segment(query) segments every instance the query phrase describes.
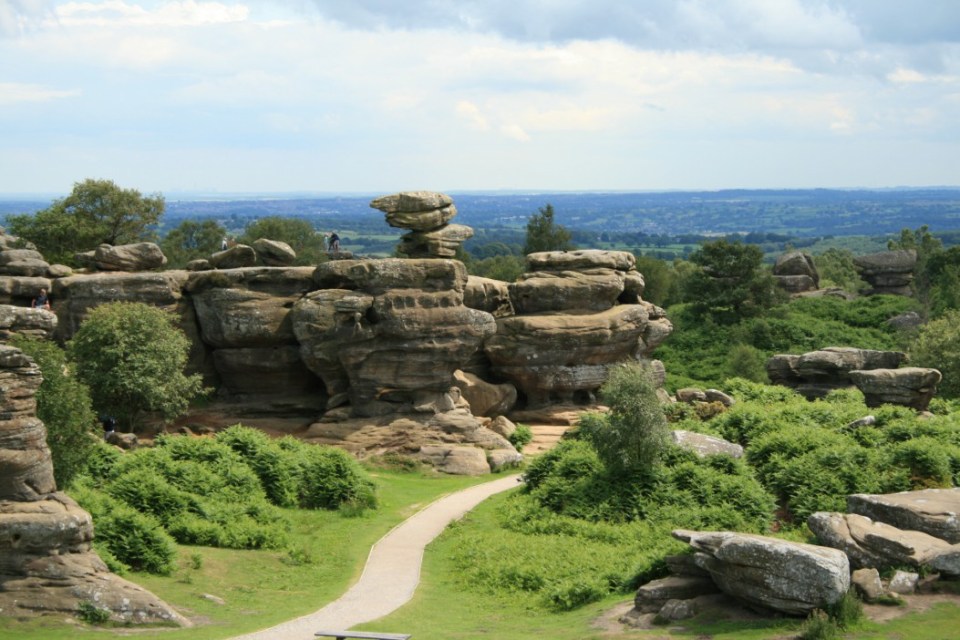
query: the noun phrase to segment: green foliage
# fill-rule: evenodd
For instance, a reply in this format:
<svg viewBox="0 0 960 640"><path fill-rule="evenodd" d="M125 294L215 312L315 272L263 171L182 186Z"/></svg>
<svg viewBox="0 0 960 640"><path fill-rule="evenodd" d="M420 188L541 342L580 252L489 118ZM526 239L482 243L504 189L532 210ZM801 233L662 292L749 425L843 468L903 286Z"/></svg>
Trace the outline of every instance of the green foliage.
<svg viewBox="0 0 960 640"><path fill-rule="evenodd" d="M800 640L833 640L839 637L840 631L836 622L831 619L826 612L818 609L812 612L805 622L803 627L799 636Z"/></svg>
<svg viewBox="0 0 960 640"><path fill-rule="evenodd" d="M643 276L645 284L643 295L643 299L658 305L666 305L668 300L673 283L677 276L676 272L671 263L660 259L648 256L636 256L636 268Z"/></svg>
<svg viewBox="0 0 960 640"><path fill-rule="evenodd" d="M526 237L523 250L525 255L537 252L550 251L568 251L575 248L572 242L572 237L570 231L561 225L557 224L554 219L555 213L552 205L548 203L529 218L526 229Z"/></svg>
<svg viewBox="0 0 960 640"><path fill-rule="evenodd" d="M513 446L519 451L525 446L533 440L533 433L529 426L521 424L517 424L513 433L511 433L508 439Z"/></svg>
<svg viewBox="0 0 960 640"><path fill-rule="evenodd" d="M285 437L278 441L279 447L294 457L299 468L300 482L298 494L300 506L304 508L323 509L338 509L344 507L363 510L376 508L377 502L374 486L355 459L345 451L335 448L310 445L290 437Z"/></svg>
<svg viewBox="0 0 960 640"><path fill-rule="evenodd" d="M592 443L600 458L613 474L623 474L646 468L656 463L667 444L668 432L667 423L648 370L640 363L620 365L610 370L607 380L600 389L600 397L610 408L610 414L591 414L580 419L580 436Z"/></svg>
<svg viewBox="0 0 960 640"><path fill-rule="evenodd" d="M162 250L168 261L167 268L173 269L182 268L191 260L205 258L220 250L222 241L228 232L218 221L206 219L200 222L188 219L182 221L178 226L172 229L165 235L160 244Z"/></svg>
<svg viewBox="0 0 960 640"><path fill-rule="evenodd" d="M774 305L780 298L780 292L772 277L762 266L763 253L758 246L720 239L703 245L690 256L690 261L699 267L686 284L686 299L692 302L692 309L700 316L710 314L715 320L730 323L742 318L755 316Z"/></svg>
<svg viewBox="0 0 960 640"><path fill-rule="evenodd" d="M70 371L64 351L52 342L18 338L12 343L36 361L43 375L43 382L36 393L37 417L45 423L47 434L47 443L51 453L55 480L60 488L68 486L74 476L83 469L98 441L96 416L92 408L89 389Z"/></svg>
<svg viewBox="0 0 960 640"><path fill-rule="evenodd" d="M54 202L49 208L30 214L17 215L8 217L10 232L34 243L49 262L57 262L76 266L73 254L94 249L101 243L116 245L148 240L152 237L151 228L158 223L164 212L165 202L161 194L145 197L136 189L123 189L110 180L88 179L74 184L71 194Z"/></svg>
<svg viewBox="0 0 960 640"><path fill-rule="evenodd" d="M282 507L294 507L299 505L300 477L301 470L296 459L262 431L240 425L236 425L217 434L216 440L238 453L257 475L269 499L272 503Z"/></svg>
<svg viewBox="0 0 960 640"><path fill-rule="evenodd" d="M917 366L936 368L944 375L938 391L940 395L949 398L960 398L960 310L947 311L942 317L928 323L921 328L914 343L910 349L910 360L912 365Z"/></svg>
<svg viewBox="0 0 960 640"><path fill-rule="evenodd" d="M765 365L767 358L762 350L751 345L739 343L732 346L727 356L726 373L729 378L738 377L755 382L763 383L768 381Z"/></svg>
<svg viewBox="0 0 960 640"><path fill-rule="evenodd" d="M324 235L316 230L311 222L305 219L274 216L269 216L254 220L248 224L242 235L238 238L238 242L249 245L261 238L285 242L294 250L297 256L294 265L314 265L327 260Z"/></svg>
<svg viewBox="0 0 960 640"><path fill-rule="evenodd" d="M84 622L95 625L99 625L109 621L111 614L108 609L98 607L95 603L88 601L81 601L78 606L77 617Z"/></svg>
<svg viewBox="0 0 960 640"><path fill-rule="evenodd" d="M818 255L814 256L814 262L820 277L820 286L824 288L834 286L849 292L855 293L866 285L860 277L855 267L853 252L848 249L831 248Z"/></svg>
<svg viewBox="0 0 960 640"><path fill-rule="evenodd" d="M472 275L489 278L506 282L515 282L526 269L525 259L521 256L511 255L499 255L467 262L468 272Z"/></svg>
<svg viewBox="0 0 960 640"><path fill-rule="evenodd" d="M169 420L185 412L191 400L204 392L200 374L186 376L183 372L188 359L189 342L181 330L174 326L172 316L163 310L140 303L116 302L93 308L67 347L75 365L78 378L90 387L94 407L98 412L116 416L123 427L131 431L145 411L159 412L164 419Z"/></svg>

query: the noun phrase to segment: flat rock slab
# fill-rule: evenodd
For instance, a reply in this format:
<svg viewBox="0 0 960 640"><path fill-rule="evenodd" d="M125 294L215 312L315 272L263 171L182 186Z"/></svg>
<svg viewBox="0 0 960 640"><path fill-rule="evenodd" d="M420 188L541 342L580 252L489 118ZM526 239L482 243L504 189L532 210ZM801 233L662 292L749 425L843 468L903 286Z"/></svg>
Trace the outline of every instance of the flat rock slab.
<svg viewBox="0 0 960 640"><path fill-rule="evenodd" d="M855 494L847 497L847 510L902 529L920 531L954 544L960 542L960 487L946 489L930 489L881 495Z"/></svg>

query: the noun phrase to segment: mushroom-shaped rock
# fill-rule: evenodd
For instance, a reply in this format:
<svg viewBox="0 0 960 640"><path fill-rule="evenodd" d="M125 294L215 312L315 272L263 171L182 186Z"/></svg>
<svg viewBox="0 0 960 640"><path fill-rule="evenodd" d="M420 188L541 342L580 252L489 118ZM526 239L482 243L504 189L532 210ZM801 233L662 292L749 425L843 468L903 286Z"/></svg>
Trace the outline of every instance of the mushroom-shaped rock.
<svg viewBox="0 0 960 640"><path fill-rule="evenodd" d="M851 371L850 376L852 381L864 395L866 406L875 407L884 404L896 404L911 407L920 411L925 411L936 392L937 387L942 379L941 373L935 369L911 367L896 369L878 369L863 371Z"/></svg>
<svg viewBox="0 0 960 640"><path fill-rule="evenodd" d="M787 614L799 616L807 615L815 609L823 609L839 601L850 587L850 573L848 559L842 551L834 549L762 536L732 532L700 532L679 530L672 532L675 538L689 543L696 551L695 558L698 566L707 570L719 588L726 593L748 603Z"/></svg>
<svg viewBox="0 0 960 640"><path fill-rule="evenodd" d="M452 198L445 194L427 191L417 191L415 192L404 192L375 199L370 203L370 207L383 211L387 222L389 226L417 231L430 231L446 225L456 214L456 209L453 204Z"/></svg>

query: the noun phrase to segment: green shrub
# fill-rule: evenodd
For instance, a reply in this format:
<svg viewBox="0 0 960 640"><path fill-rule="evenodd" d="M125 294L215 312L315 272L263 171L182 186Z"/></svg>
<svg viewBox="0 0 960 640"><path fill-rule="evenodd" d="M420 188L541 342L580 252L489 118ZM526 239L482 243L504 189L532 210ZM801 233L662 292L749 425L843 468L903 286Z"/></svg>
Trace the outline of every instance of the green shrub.
<svg viewBox="0 0 960 640"><path fill-rule="evenodd" d="M944 376L937 393L946 398L960 398L960 310L950 310L941 317L928 323L921 328L916 339L910 350L911 365L938 369Z"/></svg>
<svg viewBox="0 0 960 640"><path fill-rule="evenodd" d="M730 350L727 357L725 376L730 378L737 377L760 383L765 383L769 381L765 366L767 356L759 348L746 344L735 344Z"/></svg>
<svg viewBox="0 0 960 640"><path fill-rule="evenodd" d="M98 607L95 603L88 601L81 601L78 606L77 617L84 622L94 625L99 625L108 622L111 616L111 612L107 609Z"/></svg>
<svg viewBox="0 0 960 640"><path fill-rule="evenodd" d="M532 430L527 426L523 424L517 424L515 429L508 438L511 444L519 451L525 446L531 442L533 438Z"/></svg>
<svg viewBox="0 0 960 640"><path fill-rule="evenodd" d="M908 470L910 475L912 488L951 487L953 483L953 467L960 459L960 448L953 446L945 446L943 442L934 438L921 436L917 438L895 444L890 448L890 455L893 463Z"/></svg>
<svg viewBox="0 0 960 640"><path fill-rule="evenodd" d="M154 517L140 513L120 502L115 502L109 513L92 514L94 518L96 535L115 557L133 570L164 575L169 575L175 569L176 547L174 540Z"/></svg>
<svg viewBox="0 0 960 640"><path fill-rule="evenodd" d="M372 509L377 507L375 488L357 461L345 451L334 448L307 444L289 437L278 440L278 446L292 456L298 466L300 479L298 493L299 505L304 508L323 509L338 509L344 504L350 504L353 509Z"/></svg>
<svg viewBox="0 0 960 640"><path fill-rule="evenodd" d="M849 589L842 598L828 608L828 614L835 622L840 629L846 630L851 628L862 620L864 615L863 604L853 589Z"/></svg>
<svg viewBox="0 0 960 640"><path fill-rule="evenodd" d="M824 611L817 609L811 613L803 625L799 638L802 640L833 640L839 637L840 631L838 625Z"/></svg>
<svg viewBox="0 0 960 640"><path fill-rule="evenodd" d="M589 603L602 599L609 591L608 586L598 579L581 577L566 580L551 587L546 594L546 598L554 611L568 611Z"/></svg>
<svg viewBox="0 0 960 640"><path fill-rule="evenodd" d="M216 439L238 453L257 474L269 499L273 504L283 507L294 507L298 505L298 486L301 481L299 468L293 456L286 452L263 432L255 429L237 425L218 433Z"/></svg>

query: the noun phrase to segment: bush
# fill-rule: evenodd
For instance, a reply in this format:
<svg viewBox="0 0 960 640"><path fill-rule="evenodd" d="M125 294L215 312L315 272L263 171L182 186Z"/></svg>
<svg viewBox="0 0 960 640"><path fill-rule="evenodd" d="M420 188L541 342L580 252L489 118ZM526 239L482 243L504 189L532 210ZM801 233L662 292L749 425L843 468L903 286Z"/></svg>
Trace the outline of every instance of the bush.
<svg viewBox="0 0 960 640"><path fill-rule="evenodd" d="M75 361L77 377L89 386L94 406L98 412L116 416L125 429L132 430L144 412L158 412L167 420L183 414L192 399L204 392L199 374L185 376L183 372L188 358L189 342L181 330L173 325L172 316L163 310L140 303L114 302L93 308L68 345L71 360Z"/></svg>
<svg viewBox="0 0 960 640"><path fill-rule="evenodd" d="M936 368L944 375L938 391L941 396L948 398L960 398L960 309L947 312L940 318L921 327L916 340L910 349L911 364L916 366Z"/></svg>
<svg viewBox="0 0 960 640"><path fill-rule="evenodd" d="M306 444L289 436L278 440L278 446L290 456L299 469L298 501L302 508L338 509L346 504L353 510L374 509L377 505L375 488L357 461L348 453L340 449Z"/></svg>
<svg viewBox="0 0 960 640"><path fill-rule="evenodd" d="M511 433L508 439L513 446L519 451L525 446L531 442L533 438L532 430L528 426L521 424L517 424L513 433Z"/></svg>
<svg viewBox="0 0 960 640"><path fill-rule="evenodd" d="M238 453L257 474L269 499L272 503L282 507L298 507L299 499L300 469L293 456L286 452L263 432L239 424L217 434L217 441L226 445Z"/></svg>
<svg viewBox="0 0 960 640"><path fill-rule="evenodd" d="M108 609L97 607L95 603L88 601L81 601L78 606L77 617L84 622L95 625L99 625L109 621L111 614Z"/></svg>

